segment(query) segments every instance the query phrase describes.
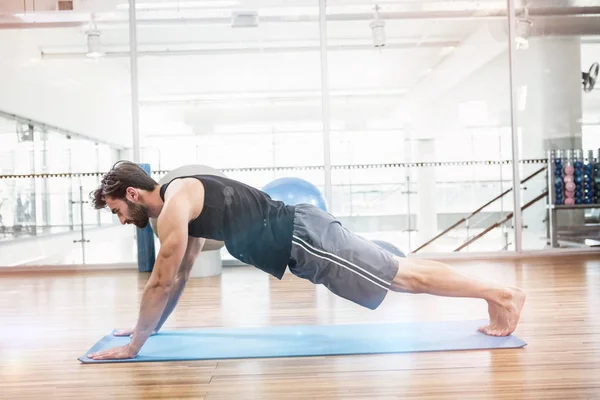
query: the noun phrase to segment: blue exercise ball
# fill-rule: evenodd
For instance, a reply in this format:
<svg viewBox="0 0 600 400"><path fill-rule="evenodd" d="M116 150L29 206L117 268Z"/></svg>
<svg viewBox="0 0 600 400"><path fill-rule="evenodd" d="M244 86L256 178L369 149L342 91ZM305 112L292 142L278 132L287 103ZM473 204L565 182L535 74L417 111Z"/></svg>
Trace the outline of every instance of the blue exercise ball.
<svg viewBox="0 0 600 400"><path fill-rule="evenodd" d="M303 179L292 177L286 177L274 180L261 189L266 193L274 200L281 201L288 205L307 204L311 204L327 212L327 206L325 198L319 189L311 183Z"/></svg>
<svg viewBox="0 0 600 400"><path fill-rule="evenodd" d="M372 242L376 244L380 247L386 250L399 257L405 258L406 257L404 253L395 246L385 241L379 240L372 240Z"/></svg>

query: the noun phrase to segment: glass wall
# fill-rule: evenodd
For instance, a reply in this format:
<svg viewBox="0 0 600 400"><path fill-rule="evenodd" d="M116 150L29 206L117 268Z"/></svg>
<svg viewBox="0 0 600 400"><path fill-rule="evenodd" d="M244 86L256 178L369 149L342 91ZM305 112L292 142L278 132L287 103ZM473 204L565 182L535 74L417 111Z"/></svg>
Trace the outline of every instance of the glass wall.
<svg viewBox="0 0 600 400"><path fill-rule="evenodd" d="M17 241L40 239L47 240L53 236L65 236L58 248L62 254L56 254L51 245L36 246L41 255L23 254L10 254L10 248L3 252L2 262L29 263L46 262L51 259L54 263L71 262L81 262L83 257L81 246L72 241L80 239L92 230L114 225L116 221L110 213L93 210L89 204L89 194L97 185L101 177L100 162L114 163L117 159L118 150L106 144L101 144L87 138L73 136L62 130L56 130L42 123L3 113L0 119L0 158L1 162L0 185L0 241L8 245Z"/></svg>
<svg viewBox="0 0 600 400"><path fill-rule="evenodd" d="M598 164L600 145L599 119L600 93L589 78L588 72L597 73L599 58L600 18L585 9L577 14L575 9L565 6L556 9L555 15L541 16L537 11L541 5L531 1L516 16L516 32L517 48L514 69L517 111L516 115L519 143L520 174L525 177L535 171L551 157L551 167L548 172L533 179L521 188L520 194L523 210L523 250L539 250L548 247L579 247L599 244L598 231L600 205L595 191L594 174L600 179Z"/></svg>
<svg viewBox="0 0 600 400"><path fill-rule="evenodd" d="M90 209L89 194L99 182L101 172L119 157L119 149L131 146L131 93L129 59L129 28L127 11L107 9L104 1L75 2L76 10L56 10L56 2L9 2L0 13L0 115L0 266L19 264L83 262L82 243L73 241L81 240L84 233L87 247L97 244L98 240L91 240L92 232L114 225L112 215ZM125 57L109 57L115 51L125 51ZM92 249L87 249L87 261L91 260ZM109 253L105 244L102 252ZM134 236L131 230L128 235L133 240Z"/></svg>
<svg viewBox="0 0 600 400"><path fill-rule="evenodd" d="M510 113L510 93L502 90L509 85L508 37L496 34L507 29L507 17L485 18L467 3L460 13L450 13L450 3L438 2L421 6L387 3L378 6L366 1L351 7L332 7L327 29L332 49L328 52L331 101L330 121L342 127L331 132L331 159L334 164L348 166L333 173L334 202L333 209L351 228L369 238L389 241L407 252L492 251L514 249L514 242L510 233L512 205L509 198L496 201L471 218L465 218L512 185L510 165L501 162L511 158L511 130L501 119ZM485 2L498 12L506 14L506 2ZM481 239L468 243L479 234L496 223L500 224ZM369 18L346 18L347 14L360 12ZM456 227L450 232L443 232L452 225Z"/></svg>
<svg viewBox="0 0 600 400"><path fill-rule="evenodd" d="M180 7L180 2L174 1L156 7L148 6L137 15L139 43L157 43L151 49L139 48L140 128L142 135L142 158L156 169L167 170L186 164L198 163L221 169L234 178L242 178L237 169L255 169L257 174L243 175L244 181L260 187L287 171L263 173L259 169L266 169L323 165L319 29L318 20L303 18L306 14L318 18L318 2L287 2L277 7L257 6L250 4L202 6ZM186 20L185 24L174 21L158 25L147 21L175 14ZM295 170L295 174L313 180L316 185L323 187L322 173L316 175Z"/></svg>
<svg viewBox="0 0 600 400"><path fill-rule="evenodd" d="M600 212L585 203L585 172L573 191L573 208L548 211L548 188L554 190L554 169L547 170L549 150L560 150L561 163L585 162L591 149L596 164L600 145L600 97L585 76L599 60L600 24L592 8L530 2L374 2L358 0L270 2L184 2L174 1L146 1L136 9L137 84L141 162L149 163L157 180L167 171L186 164L201 164L222 170L226 175L262 189L277 178L301 178L315 185L325 200L324 206L350 229L366 237L388 241L410 254L494 252L591 245ZM0 51L13 56L0 59L0 110L5 112L0 145L1 224L4 240L51 233L77 233L83 223L85 232L101 231L91 242L69 244L70 263L86 254L88 263L135 262L135 230L119 226L111 214L80 206L80 190L86 199L105 171L119 158L133 159L129 5L90 0L72 14L28 12L18 24L0 14ZM16 123L13 114L39 123L30 141L27 124ZM561 174L561 196L564 203L566 184ZM115 235L124 235L115 251ZM519 152L513 161L513 144ZM28 175L50 173L50 177ZM44 28L32 28L41 21Z"/></svg>
<svg viewBox="0 0 600 400"><path fill-rule="evenodd" d="M150 163L155 170L165 171L187 164L200 164L219 169L228 176L259 188L280 177L297 177L310 181L324 192L324 175L321 167L324 163L321 94L321 71L318 14L318 3L291 2L275 6L264 6L251 4L204 6L181 8L176 1L156 8L148 7L137 15L139 43L157 43L152 49L139 48L140 125L143 161ZM176 14L187 21L184 25L176 21L158 25L147 22L169 14ZM231 259L230 255L223 249L223 257Z"/></svg>

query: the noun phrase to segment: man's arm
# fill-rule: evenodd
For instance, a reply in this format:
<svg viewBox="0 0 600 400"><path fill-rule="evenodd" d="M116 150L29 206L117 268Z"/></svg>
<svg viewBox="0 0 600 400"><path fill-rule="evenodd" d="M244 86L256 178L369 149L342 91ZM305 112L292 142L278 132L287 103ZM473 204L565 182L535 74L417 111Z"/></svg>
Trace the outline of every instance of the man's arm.
<svg viewBox="0 0 600 400"><path fill-rule="evenodd" d="M169 299L161 317L154 331L154 332L158 332L171 314L177 304L187 282L192 268L198 255L202 249L206 239L200 238L189 237L185 254L182 262L176 275L174 287L170 294Z"/></svg>
<svg viewBox="0 0 600 400"><path fill-rule="evenodd" d="M188 224L194 214L200 212L195 210L203 201L190 202L189 188L184 183L180 181L170 185L167 194L167 198L157 222L158 230L161 246L152 273L142 296L139 318L129 346L132 353L137 354L147 339L152 333L159 322L167 304L174 287L177 272L186 252L188 236ZM173 191L173 195L169 196L169 191Z"/></svg>

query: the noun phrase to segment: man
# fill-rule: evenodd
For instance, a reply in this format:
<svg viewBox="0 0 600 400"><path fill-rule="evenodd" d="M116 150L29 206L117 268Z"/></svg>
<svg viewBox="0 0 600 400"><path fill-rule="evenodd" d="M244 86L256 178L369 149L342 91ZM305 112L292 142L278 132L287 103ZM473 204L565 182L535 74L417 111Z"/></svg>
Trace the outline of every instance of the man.
<svg viewBox="0 0 600 400"><path fill-rule="evenodd" d="M119 333L131 336L130 344L89 355L93 359L135 358L148 337L159 330L174 308L185 285L191 268L206 239L222 241L232 256L280 279L288 267L294 275L325 286L335 294L370 309L376 309L389 291L484 299L488 304L490 324L478 330L488 335L509 336L516 328L526 296L521 289L502 286L466 276L439 262L396 257L373 243L347 230L331 215L311 205L288 205L273 200L264 192L234 180L210 175L198 175L177 178L161 186L136 164L121 160L104 176L99 187L93 194L93 206L97 209L108 208L119 217L122 224L133 224L140 228L146 227L150 218L157 218L157 232L161 245L154 267L143 293L138 321L135 329Z"/></svg>

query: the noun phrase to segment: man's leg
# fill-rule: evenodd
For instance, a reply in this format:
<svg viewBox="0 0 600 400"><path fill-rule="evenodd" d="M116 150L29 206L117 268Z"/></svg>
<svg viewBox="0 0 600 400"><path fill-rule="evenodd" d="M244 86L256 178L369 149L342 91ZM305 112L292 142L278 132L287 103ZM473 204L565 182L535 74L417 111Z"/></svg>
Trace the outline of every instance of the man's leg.
<svg viewBox="0 0 600 400"><path fill-rule="evenodd" d="M439 262L409 258L398 258L372 242L346 229L332 216L310 205L299 205L296 209L291 257L289 268L293 274L317 284L322 284L335 294L367 308L376 309L381 303L389 291L412 293L422 293L450 297L465 297L487 300L490 317L490 324L479 329L489 335L506 336L513 332L517 325L526 296L520 289L502 286L466 276Z"/></svg>
<svg viewBox="0 0 600 400"><path fill-rule="evenodd" d="M398 272L392 282L390 289L394 291L417 294L428 294L449 297L461 297L483 299L488 303L488 311L490 315L490 324L480 328L481 332L495 336L508 336L516 329L526 297L525 293L521 289L501 285L465 275L440 262L417 259L411 259L395 257L399 264Z"/></svg>

